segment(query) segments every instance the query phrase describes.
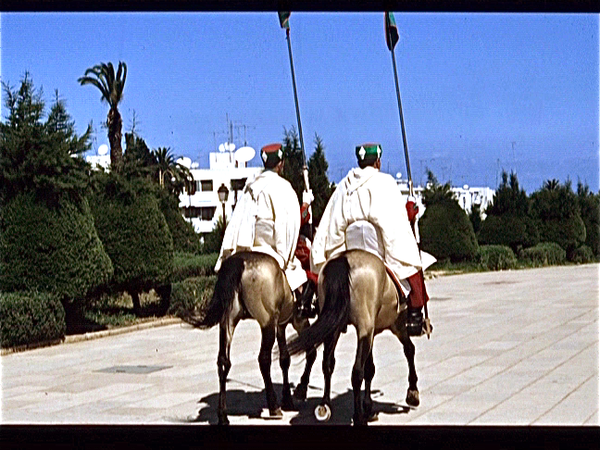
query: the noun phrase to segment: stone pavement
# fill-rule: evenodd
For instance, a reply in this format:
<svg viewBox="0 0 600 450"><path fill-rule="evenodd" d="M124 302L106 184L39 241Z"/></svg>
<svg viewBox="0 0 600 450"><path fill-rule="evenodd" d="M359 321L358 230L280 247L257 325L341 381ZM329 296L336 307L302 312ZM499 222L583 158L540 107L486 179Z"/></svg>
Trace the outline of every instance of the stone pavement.
<svg viewBox="0 0 600 450"><path fill-rule="evenodd" d="M435 329L430 341L425 337L414 339L421 405L413 410L403 403L408 384L407 365L401 345L389 331L376 337L374 347L375 374L373 399L380 419L372 425L599 425L598 264L446 276L428 280L430 313ZM215 424L218 384L216 361L218 346L218 329L201 331L180 323L94 339L2 355L1 424ZM231 424L258 425L317 424L313 411L322 394L321 349L311 377L308 400L294 412L285 412L283 420L269 421L260 417L266 402L257 360L261 334L256 322L247 320L238 325L233 341L227 397ZM333 416L328 424L351 424L352 396L350 377L356 346L354 329L350 327L338 343L332 385ZM304 357L292 359L290 380L297 383L303 370ZM273 361L272 376L280 397L281 377L278 361Z"/></svg>

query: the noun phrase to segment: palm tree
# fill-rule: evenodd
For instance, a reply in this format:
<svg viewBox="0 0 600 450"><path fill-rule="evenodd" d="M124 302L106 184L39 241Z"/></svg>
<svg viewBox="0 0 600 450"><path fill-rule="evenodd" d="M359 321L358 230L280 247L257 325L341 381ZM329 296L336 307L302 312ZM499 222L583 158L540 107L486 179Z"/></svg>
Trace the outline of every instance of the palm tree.
<svg viewBox="0 0 600 450"><path fill-rule="evenodd" d="M112 63L102 63L86 70L84 76L77 80L82 85L91 84L97 87L102 93L101 101L107 102L110 107L107 118L108 137L110 145L110 149L111 167L113 171L119 172L123 165L123 159L121 143L122 133L122 119L117 107L123 98L123 93L127 72L127 67L125 63L120 61L116 75Z"/></svg>
<svg viewBox="0 0 600 450"><path fill-rule="evenodd" d="M158 178L158 182L162 187L166 187L176 195L182 194L184 188L189 192L193 190L193 177L190 170L176 161L178 159L172 152L170 148L160 147L152 151L156 165L156 170L155 174Z"/></svg>

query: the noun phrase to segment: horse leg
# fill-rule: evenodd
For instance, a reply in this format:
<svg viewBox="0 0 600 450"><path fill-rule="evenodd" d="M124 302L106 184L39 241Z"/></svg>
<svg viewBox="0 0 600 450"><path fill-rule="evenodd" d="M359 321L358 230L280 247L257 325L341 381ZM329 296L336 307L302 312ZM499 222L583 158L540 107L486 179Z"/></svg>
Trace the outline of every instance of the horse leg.
<svg viewBox="0 0 600 450"><path fill-rule="evenodd" d="M271 359L271 354L276 336L275 325L268 325L262 329L262 337L261 346L258 359L261 373L264 381L266 392L267 404L269 411L270 417L282 417L283 415L281 409L277 405L277 401L272 382L270 373Z"/></svg>
<svg viewBox="0 0 600 450"><path fill-rule="evenodd" d="M403 311L394 325L391 330L399 339L403 346L404 353L409 366L409 374L408 379L409 383L409 387L407 391L406 401L409 406L417 407L420 404L419 393L417 386L418 379L415 366L415 347L411 340L405 325L406 321L406 312Z"/></svg>
<svg viewBox="0 0 600 450"><path fill-rule="evenodd" d="M354 415L353 417L354 425L367 425L367 418L363 409L363 404L361 400L361 389L363 381L365 377L365 364L372 350L373 332L363 334L359 334L356 357L352 372L352 384L354 396Z"/></svg>
<svg viewBox="0 0 600 450"><path fill-rule="evenodd" d="M373 406L371 395L371 383L375 373L375 367L373 359L373 351L369 355L365 364L365 373L364 371L365 379L365 396L363 402L364 414L368 421L372 421L377 419L377 414L372 412Z"/></svg>
<svg viewBox="0 0 600 450"><path fill-rule="evenodd" d="M283 377L282 400L283 409L288 410L293 410L294 408L289 381L290 356L287 347L285 332L286 325L279 325L277 328L277 339L280 357L280 366L282 370Z"/></svg>
<svg viewBox="0 0 600 450"><path fill-rule="evenodd" d="M317 356L317 352L316 347L306 352L306 363L304 371L299 384L295 389L293 395L296 400L305 401L307 397L307 391L309 379L312 368ZM310 325L309 319L302 319L298 321L294 319L292 323L295 330L299 333Z"/></svg>
<svg viewBox="0 0 600 450"><path fill-rule="evenodd" d="M323 361L322 365L325 383L322 404L331 407L331 381L332 375L335 365L335 348L340 335L340 331L336 331L324 341L324 348Z"/></svg>
<svg viewBox="0 0 600 450"><path fill-rule="evenodd" d="M218 410L218 425L228 425L229 421L227 417L226 400L226 383L228 374L231 367L230 354L230 349L233 333L235 326L228 322L226 324L222 323L220 326L219 344L219 353L217 362L220 386Z"/></svg>

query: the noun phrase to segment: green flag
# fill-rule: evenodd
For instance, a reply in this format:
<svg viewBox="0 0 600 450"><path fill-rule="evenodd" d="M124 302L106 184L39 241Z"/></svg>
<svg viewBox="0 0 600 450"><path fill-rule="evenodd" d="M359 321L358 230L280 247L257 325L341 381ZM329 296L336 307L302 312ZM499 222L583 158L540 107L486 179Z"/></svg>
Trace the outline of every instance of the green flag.
<svg viewBox="0 0 600 450"><path fill-rule="evenodd" d="M278 12L280 24L281 28L284 28L289 29L289 18L291 13L289 11L287 12Z"/></svg>
<svg viewBox="0 0 600 450"><path fill-rule="evenodd" d="M386 43L390 51L392 51L399 39L398 31L393 13L389 12L385 12L385 23Z"/></svg>

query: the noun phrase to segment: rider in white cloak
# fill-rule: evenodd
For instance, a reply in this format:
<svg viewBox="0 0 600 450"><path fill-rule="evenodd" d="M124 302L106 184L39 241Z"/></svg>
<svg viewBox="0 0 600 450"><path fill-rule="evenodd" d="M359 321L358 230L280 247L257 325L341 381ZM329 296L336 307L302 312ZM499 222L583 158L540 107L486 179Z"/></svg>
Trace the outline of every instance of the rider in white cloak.
<svg viewBox="0 0 600 450"><path fill-rule="evenodd" d="M241 251L254 251L269 254L275 258L286 275L290 288L294 291L307 281L307 277L295 255L300 227L300 206L295 192L288 181L281 176L283 169L283 150L281 144L271 144L261 148L261 155L265 168L263 172L252 180L248 181L228 223L215 269L218 273L222 263L228 256Z"/></svg>
<svg viewBox="0 0 600 450"><path fill-rule="evenodd" d="M364 144L355 148L359 167L352 169L338 185L329 201L323 214L313 241L311 251L311 269L318 273L326 261L339 253L356 248L366 250L379 256L395 277L397 284L409 301L408 327L410 335L421 336L423 326L422 307L428 299L423 278L423 263L416 239L411 227L405 206L406 203L394 178L379 171L381 164L381 146L377 144ZM423 253L429 265L436 260L430 255Z"/></svg>

